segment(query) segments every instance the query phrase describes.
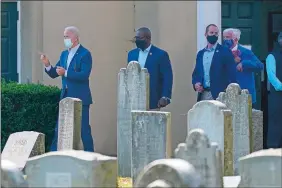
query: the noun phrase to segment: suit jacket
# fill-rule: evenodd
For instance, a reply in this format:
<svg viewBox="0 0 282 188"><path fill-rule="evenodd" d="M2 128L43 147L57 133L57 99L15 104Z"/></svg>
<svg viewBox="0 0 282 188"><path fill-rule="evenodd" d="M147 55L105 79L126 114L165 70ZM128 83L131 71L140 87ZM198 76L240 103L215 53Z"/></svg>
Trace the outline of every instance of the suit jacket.
<svg viewBox="0 0 282 188"><path fill-rule="evenodd" d="M165 51L153 45L152 45L145 63L145 68L147 68L150 76L150 109L154 109L158 108L158 102L160 98L165 97L171 99L172 91L173 80L173 76L172 69L168 53ZM131 61L138 61L139 53L139 49L137 48L132 50L128 53L128 63ZM170 99L168 102L170 103Z"/></svg>
<svg viewBox="0 0 282 188"><path fill-rule="evenodd" d="M233 55L230 49L219 44L217 44L211 64L210 71L210 90L213 98L216 99L218 96L220 92L224 92L227 87L230 83L237 83L236 78L236 66ZM203 85L204 79L203 57L205 50L205 48L197 52L196 63L194 70L192 74L192 82L194 90L196 90L195 89L194 85L199 82ZM198 96L197 101L200 101L201 97L201 93L198 93Z"/></svg>
<svg viewBox="0 0 282 188"><path fill-rule="evenodd" d="M92 68L92 57L90 52L85 48L81 45L80 46L72 59L68 68L67 70L67 66L68 50L63 51L61 54L60 58L55 67L52 66L50 70L48 72L45 68L45 72L52 78L55 78L59 76L56 71L56 67L59 66L64 67L67 71L67 77L63 76L61 77L62 81L61 100L64 96L67 87L67 95L64 97L69 97L78 98L82 100L82 104L84 105L88 105L92 104L92 97L89 85L89 78Z"/></svg>
<svg viewBox="0 0 282 188"><path fill-rule="evenodd" d="M255 83L254 72L258 72L262 70L263 70L264 66L262 62L256 57L252 51L240 45L238 45L238 49L241 53L241 55L240 56L243 69L243 71L241 72L237 71L236 73L237 81L241 88L242 89L248 89L248 90L252 97L252 103L255 103L256 101L256 92Z"/></svg>

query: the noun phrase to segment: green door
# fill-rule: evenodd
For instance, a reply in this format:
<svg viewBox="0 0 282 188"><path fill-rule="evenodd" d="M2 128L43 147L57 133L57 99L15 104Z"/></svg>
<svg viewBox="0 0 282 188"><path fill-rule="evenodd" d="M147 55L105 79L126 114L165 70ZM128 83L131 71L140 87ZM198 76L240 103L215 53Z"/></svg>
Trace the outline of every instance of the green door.
<svg viewBox="0 0 282 188"><path fill-rule="evenodd" d="M17 6L17 2L4 2L2 3L1 4L1 77L6 79L7 80L18 81L17 66L17 25L18 15Z"/></svg>
<svg viewBox="0 0 282 188"><path fill-rule="evenodd" d="M261 32L260 19L261 1L246 1L226 0L222 0L222 30L229 28L237 28L241 30L241 37L239 43L243 45L251 45L252 50L259 59L263 61L261 45ZM257 109L261 109L261 97L262 93L261 88L261 73L256 73L255 79L257 95L256 104L252 107Z"/></svg>

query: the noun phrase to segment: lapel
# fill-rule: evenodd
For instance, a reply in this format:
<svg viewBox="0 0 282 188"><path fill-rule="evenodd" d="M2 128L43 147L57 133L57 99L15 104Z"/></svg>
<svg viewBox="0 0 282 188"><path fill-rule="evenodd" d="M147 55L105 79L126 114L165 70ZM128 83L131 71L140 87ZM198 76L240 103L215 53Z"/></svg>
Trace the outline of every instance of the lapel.
<svg viewBox="0 0 282 188"><path fill-rule="evenodd" d="M220 44L217 44L217 46L214 52L214 54L211 62L210 73L212 69L212 67L213 67L215 63L213 62L217 62L220 52Z"/></svg>
<svg viewBox="0 0 282 188"><path fill-rule="evenodd" d="M155 52L154 48L155 49L156 48L152 45L149 52L147 57L146 60L144 67L147 68L148 65L150 65L152 60L153 60L153 56Z"/></svg>
<svg viewBox="0 0 282 188"><path fill-rule="evenodd" d="M75 63L76 61L76 59L77 55L81 53L82 49L82 45L80 45L73 57L70 63L69 67L71 67L74 61ZM76 63L74 67L75 69L76 67Z"/></svg>

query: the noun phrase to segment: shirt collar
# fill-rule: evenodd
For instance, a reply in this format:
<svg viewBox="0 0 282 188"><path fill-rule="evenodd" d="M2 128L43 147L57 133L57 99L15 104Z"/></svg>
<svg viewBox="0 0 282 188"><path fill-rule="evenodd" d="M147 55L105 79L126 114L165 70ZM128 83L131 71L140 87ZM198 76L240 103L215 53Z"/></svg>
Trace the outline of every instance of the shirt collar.
<svg viewBox="0 0 282 188"><path fill-rule="evenodd" d="M236 51L238 48L238 44L236 44L232 49L232 51Z"/></svg>
<svg viewBox="0 0 282 188"><path fill-rule="evenodd" d="M151 45L142 52L149 52L151 48L152 44L149 44ZM141 50L140 48L139 50Z"/></svg>
<svg viewBox="0 0 282 188"><path fill-rule="evenodd" d="M213 47L209 49L208 47L207 49L207 45L205 49L208 51L214 51L216 48L218 43L216 43L212 46Z"/></svg>
<svg viewBox="0 0 282 188"><path fill-rule="evenodd" d="M70 52L71 52L75 53L78 49L80 46L80 44L78 44L78 45L68 50L70 54Z"/></svg>

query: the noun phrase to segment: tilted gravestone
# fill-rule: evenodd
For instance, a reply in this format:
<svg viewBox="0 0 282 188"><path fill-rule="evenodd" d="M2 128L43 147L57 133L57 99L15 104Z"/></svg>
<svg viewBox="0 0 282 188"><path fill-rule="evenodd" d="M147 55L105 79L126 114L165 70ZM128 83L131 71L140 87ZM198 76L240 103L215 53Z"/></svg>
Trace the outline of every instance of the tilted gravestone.
<svg viewBox="0 0 282 188"><path fill-rule="evenodd" d="M246 89L241 90L240 85L233 83L228 85L226 92L221 92L218 97L217 100L225 104L232 112L233 118L232 122L233 128L233 141L234 149L233 154L234 174L237 175L238 173L238 160L239 158L249 154L251 152L252 130L252 106L251 97L249 93Z"/></svg>
<svg viewBox="0 0 282 188"><path fill-rule="evenodd" d="M21 170L25 167L26 162L29 157L31 157L45 153L45 135L41 133L32 131L24 131L22 132L17 132L10 135L6 143L2 153L1 155L1 159L4 160L8 160L12 162Z"/></svg>
<svg viewBox="0 0 282 188"><path fill-rule="evenodd" d="M220 149L219 151L217 143L210 143L209 139L205 132L201 129L194 129L189 132L185 143L179 144L175 151L175 157L182 159L187 161L194 166L196 171L200 174L201 178L201 187L223 187L223 183L222 180L223 176L222 169L223 171L221 156L222 155Z"/></svg>
<svg viewBox="0 0 282 188"><path fill-rule="evenodd" d="M194 167L188 162L184 160L180 159L160 159L154 161L146 166L140 173L137 178L134 184L134 188L142 187L153 188L163 188L167 187L174 188L192 187L195 188L200 187L200 175L196 171Z"/></svg>
<svg viewBox="0 0 282 188"><path fill-rule="evenodd" d="M258 110L254 109L252 109L252 141L251 152L253 152L258 151L263 149L263 111Z"/></svg>
<svg viewBox="0 0 282 188"><path fill-rule="evenodd" d="M132 137L131 114L131 110L147 110L149 107L149 74L147 69L141 68L138 62L133 61L128 64L127 68L122 68L118 75L118 90L117 125L117 145L118 167L118 177L131 177L131 153Z"/></svg>
<svg viewBox="0 0 282 188"><path fill-rule="evenodd" d="M82 102L80 99L67 97L67 98L62 99L59 104L59 111L58 132L58 140L57 149L58 151L63 150L69 150L74 149L78 150L83 149L83 147L81 137L81 131L82 109Z"/></svg>
<svg viewBox="0 0 282 188"><path fill-rule="evenodd" d="M3 160L2 158L1 163L1 188L14 188L25 187L23 188L29 187L25 179L24 181L23 173L18 168L16 164L8 160Z"/></svg>
<svg viewBox="0 0 282 188"><path fill-rule="evenodd" d="M131 169L132 167L132 178L134 183L137 176L142 169L151 162L158 159L170 158L172 154L171 151L171 112L147 111L131 111L132 117L132 161L131 159L132 164Z"/></svg>
<svg viewBox="0 0 282 188"><path fill-rule="evenodd" d="M241 177L241 181L239 187L245 188L246 187L258 188L265 187L282 187L282 179L281 181L282 173L282 148L274 149L261 150L250 154L239 159L239 173Z"/></svg>
<svg viewBox="0 0 282 188"><path fill-rule="evenodd" d="M47 188L56 187L116 187L117 177L117 161L116 157L111 157L92 152L88 152L79 150L66 150L60 151L47 153L43 155L31 158L27 161L26 171L28 183L30 187L49 187Z"/></svg>
<svg viewBox="0 0 282 188"><path fill-rule="evenodd" d="M203 130L207 135L211 142L215 142L218 144L218 148L222 153L223 171L223 175L229 176L233 174L233 137L232 118L232 114L230 110L222 103L218 101L212 100L205 101L201 101L196 103L193 108L189 110L187 119L188 125L188 135L191 130L199 128Z"/></svg>

